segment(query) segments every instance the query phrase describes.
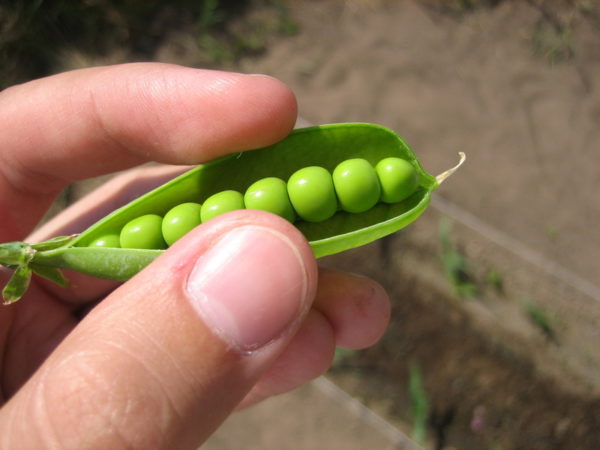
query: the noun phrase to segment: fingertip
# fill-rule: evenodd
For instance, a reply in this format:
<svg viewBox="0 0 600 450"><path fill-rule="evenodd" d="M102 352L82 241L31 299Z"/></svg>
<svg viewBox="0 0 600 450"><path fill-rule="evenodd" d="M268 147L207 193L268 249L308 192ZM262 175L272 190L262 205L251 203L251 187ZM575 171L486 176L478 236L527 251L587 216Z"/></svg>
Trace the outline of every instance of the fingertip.
<svg viewBox="0 0 600 450"><path fill-rule="evenodd" d="M325 315L332 325L335 333L337 345L349 349L360 349L368 347L374 344L383 336L391 318L391 307L389 297L384 288L376 281L362 276L331 270L322 270L320 274L320 283L315 302L315 306Z"/></svg>
<svg viewBox="0 0 600 450"><path fill-rule="evenodd" d="M297 113L297 102L293 91L284 83L270 76L264 75L244 75L237 79L238 83L235 88L239 93L239 106L235 104L234 109L241 107L245 114L238 114L239 120L235 127L218 142L218 152L231 152L259 148L273 144L285 138L292 130L296 121ZM225 146L225 139L229 140Z"/></svg>
<svg viewBox="0 0 600 450"><path fill-rule="evenodd" d="M294 94L288 86L279 80L267 75L246 74L184 67L166 64L142 64L118 66L113 70L123 72L122 78L127 81L115 85L108 81L97 84L99 90L97 108L103 118L103 126L134 152L145 151L153 147L156 161L168 163L191 164L211 160L226 154L267 146L284 138L294 128L297 112L297 102ZM121 104L123 96L117 92L124 87L129 97L136 100L128 106ZM112 70L106 70L99 73L100 78L110 77L114 75ZM115 112L120 104L121 114ZM107 93L107 86L113 90Z"/></svg>
<svg viewBox="0 0 600 450"><path fill-rule="evenodd" d="M336 342L334 330L328 320L320 311L312 309L308 315L292 341L273 368L288 369L297 382L290 388L298 387L303 383L321 375L328 369L335 354ZM291 366L295 362L297 367Z"/></svg>
<svg viewBox="0 0 600 450"><path fill-rule="evenodd" d="M244 408L270 397L292 390L325 373L330 366L335 353L336 342L334 332L331 325L322 313L317 310L313 309L309 313L298 331L289 344L273 365L262 377L242 402L239 408Z"/></svg>
<svg viewBox="0 0 600 450"><path fill-rule="evenodd" d="M262 98L259 106L262 110L262 114L256 116L258 124L265 132L256 136L256 141L253 147L261 147L269 145L282 139L288 135L296 123L298 106L296 97L291 88L281 81L271 76L262 74L251 74L245 76L260 95Z"/></svg>
<svg viewBox="0 0 600 450"><path fill-rule="evenodd" d="M346 344L346 348L355 349L367 348L377 343L383 337L391 319L391 305L389 295L383 286L375 280L367 278L362 279L365 296L359 299L356 305L357 312L370 322L371 326L364 329L362 335L356 335L354 340L352 337L345 336L345 342L340 342L340 346Z"/></svg>

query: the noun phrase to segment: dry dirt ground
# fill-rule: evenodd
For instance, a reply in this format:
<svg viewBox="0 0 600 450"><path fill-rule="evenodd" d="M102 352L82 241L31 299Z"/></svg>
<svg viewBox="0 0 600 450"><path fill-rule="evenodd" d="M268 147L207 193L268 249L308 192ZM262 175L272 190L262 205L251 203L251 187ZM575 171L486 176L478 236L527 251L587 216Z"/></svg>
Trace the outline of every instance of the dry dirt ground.
<svg viewBox="0 0 600 450"><path fill-rule="evenodd" d="M440 191L435 208L407 231L377 244L325 261L329 264L370 274L382 281L393 295L394 322L382 343L371 350L347 356L332 373L332 377L381 413L410 420L407 380L409 363L414 360L421 367L429 400L432 446L466 448L595 448L600 440L600 297L599 293L600 205L600 40L598 12L547 10L534 6L534 2L501 2L498 7L467 10L439 7L428 2L357 1L303 1L292 3L292 15L301 28L298 35L272 43L266 55L241 62L242 71L267 73L286 81L298 95L301 116L314 124L358 121L380 123L394 129L408 141L429 171L437 174L455 162L457 150L467 152L468 162ZM437 228L442 217L450 215L455 221L451 234L473 269L471 276L478 287L474 300L460 300L453 296L438 267L441 251ZM527 305L532 304L547 317L532 321ZM494 272L496 282L485 277Z"/></svg>
<svg viewBox="0 0 600 450"><path fill-rule="evenodd" d="M241 60L236 70L272 74L289 84L298 95L300 115L313 124L360 121L380 123L397 131L411 145L427 170L436 175L456 162L458 150L468 153L467 164L441 188L430 210L407 230L366 247L324 260L324 264L367 274L381 281L391 294L394 307L393 322L381 343L370 350L342 355L329 377L392 422L411 423L408 375L411 362L420 366L429 407L429 445L433 448L492 449L595 449L600 441L600 264L600 198L597 187L600 181L600 6L595 1L552 2L500 2L494 7L467 7L471 2L357 0L287 1L299 33L270 43L266 54ZM457 250L471 268L461 271L462 281L474 287L468 300L456 295L444 274L439 260ZM156 53L157 60L196 65L197 51L183 42L168 41ZM443 248L438 229L441 222L449 218L454 249Z"/></svg>

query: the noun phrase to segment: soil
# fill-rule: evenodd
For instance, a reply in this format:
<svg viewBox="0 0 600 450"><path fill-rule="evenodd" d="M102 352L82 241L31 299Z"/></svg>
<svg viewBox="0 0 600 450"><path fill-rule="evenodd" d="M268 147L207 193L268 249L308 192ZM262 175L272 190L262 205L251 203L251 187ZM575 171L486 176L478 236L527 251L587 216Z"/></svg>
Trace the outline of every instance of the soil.
<svg viewBox="0 0 600 450"><path fill-rule="evenodd" d="M468 162L439 192L440 202L407 231L373 245L326 260L326 264L374 276L386 286L394 303L393 323L382 342L370 350L345 355L329 376L386 417L411 422L408 374L412 361L420 367L429 404L430 446L436 448L500 448L505 449L596 448L600 439L600 348L599 344L600 302L598 280L600 198L595 194L600 177L600 40L597 9L585 10L577 3L496 2L497 7L454 8L431 2L352 1L294 1L291 11L301 30L298 35L272 43L263 57L245 59L239 67L242 71L268 73L288 83L298 95L300 115L313 124L356 121L380 123L398 131L413 147L427 170L436 174L455 163L457 150L467 152ZM465 274L477 289L470 299L458 299L438 263L444 252L437 231L446 204L458 211L450 238L472 268Z"/></svg>
<svg viewBox="0 0 600 450"><path fill-rule="evenodd" d="M270 41L264 54L243 59L234 69L271 74L291 85L299 100L299 114L311 124L355 121L380 123L397 131L414 149L427 171L436 174L455 164L458 150L468 153L467 164L442 187L430 210L409 229L374 244L323 260L325 264L378 278L390 293L394 308L392 323L382 342L368 350L341 354L329 377L401 428L412 421L408 388L409 369L413 363L420 369L429 406L429 446L433 448L490 449L594 449L600 441L600 297L598 256L600 252L600 196L596 195L600 177L600 10L598 3L581 1L459 2L360 0L304 0L286 3L299 30L296 35ZM199 58L188 37L173 37L157 50L155 59L194 65ZM449 283L440 261L451 252L461 255L466 266L459 269L460 282ZM451 248L442 246L439 225L449 219ZM457 295L456 288L469 287L469 295Z"/></svg>

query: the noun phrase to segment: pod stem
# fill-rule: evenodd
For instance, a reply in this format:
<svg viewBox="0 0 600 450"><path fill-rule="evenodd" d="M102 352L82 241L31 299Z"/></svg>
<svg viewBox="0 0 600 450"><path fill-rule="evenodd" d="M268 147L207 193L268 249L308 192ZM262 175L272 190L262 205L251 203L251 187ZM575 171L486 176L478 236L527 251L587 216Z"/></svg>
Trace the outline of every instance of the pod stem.
<svg viewBox="0 0 600 450"><path fill-rule="evenodd" d="M0 244L0 265L14 270L13 274L2 291L3 303L6 305L11 304L19 300L25 293L29 285L31 278L33 272L52 281L62 286L66 286L68 282L57 268L53 267L47 267L33 262L34 258L38 255L42 254L46 251L57 249L68 244L75 239L77 235L59 236L37 244L30 244L17 241Z"/></svg>
<svg viewBox="0 0 600 450"><path fill-rule="evenodd" d="M459 152L460 159L457 165L436 176L436 179L438 186L442 184L442 182L452 175L455 171L457 171L464 162L466 160L466 156L464 152Z"/></svg>

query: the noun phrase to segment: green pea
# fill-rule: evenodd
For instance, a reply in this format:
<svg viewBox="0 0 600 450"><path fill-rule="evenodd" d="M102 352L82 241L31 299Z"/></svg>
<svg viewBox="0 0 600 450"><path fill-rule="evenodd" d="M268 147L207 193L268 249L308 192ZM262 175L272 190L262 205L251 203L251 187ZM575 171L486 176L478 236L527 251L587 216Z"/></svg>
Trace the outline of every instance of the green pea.
<svg viewBox="0 0 600 450"><path fill-rule="evenodd" d="M342 162L334 169L332 177L337 197L342 209L350 213L360 213L369 210L379 201L381 190L378 178L374 169L367 160L360 158L346 160Z"/></svg>
<svg viewBox="0 0 600 450"><path fill-rule="evenodd" d="M247 209L255 209L267 211L280 216L293 223L296 217L296 215L289 198L286 184L282 179L274 177L269 177L257 181L248 188L244 196L244 204Z"/></svg>
<svg viewBox="0 0 600 450"><path fill-rule="evenodd" d="M303 219L309 222L320 222L331 218L335 213L337 209L337 200L331 175L326 169L316 166L312 166L303 168L293 173L288 182L288 192L290 200L297 214Z"/></svg>
<svg viewBox="0 0 600 450"><path fill-rule="evenodd" d="M145 249L163 249L167 247L162 235L162 217L155 214L147 214L132 220L125 225L121 231L120 236L120 244L122 248Z"/></svg>
<svg viewBox="0 0 600 450"><path fill-rule="evenodd" d="M243 196L240 192L232 190L224 190L226 191L219 192L206 199L201 208L201 219L203 223L217 216L227 212L242 209L244 209L244 201Z"/></svg>
<svg viewBox="0 0 600 450"><path fill-rule="evenodd" d="M110 233L101 236L92 241L89 246L92 247L115 248L120 248L120 239L119 234L115 233Z"/></svg>
<svg viewBox="0 0 600 450"><path fill-rule="evenodd" d="M381 201L391 204L399 202L407 198L414 193L418 185L418 175L414 167L407 161L401 158L393 157L383 158L376 166L375 169L380 181L382 192Z"/></svg>
<svg viewBox="0 0 600 450"><path fill-rule="evenodd" d="M197 203L189 202L175 206L165 214L162 223L162 230L163 238L169 246L175 242L194 228L202 223L200 213L201 209L201 205Z"/></svg>

